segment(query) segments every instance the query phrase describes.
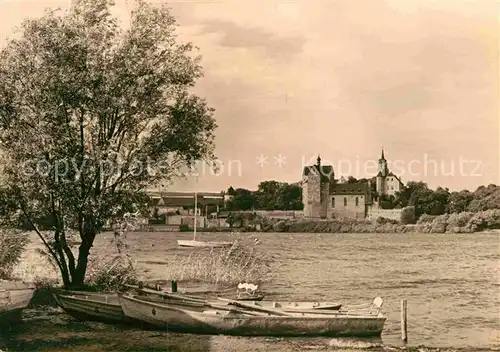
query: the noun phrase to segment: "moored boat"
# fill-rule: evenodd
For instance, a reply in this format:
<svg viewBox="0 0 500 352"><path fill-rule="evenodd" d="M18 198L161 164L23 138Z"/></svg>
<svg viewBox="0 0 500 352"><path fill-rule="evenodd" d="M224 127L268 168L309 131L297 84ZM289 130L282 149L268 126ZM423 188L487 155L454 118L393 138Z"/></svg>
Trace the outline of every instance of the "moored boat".
<svg viewBox="0 0 500 352"><path fill-rule="evenodd" d="M10 324L19 321L21 318L21 314L24 309L28 307L36 289L35 285L19 281L12 281L0 280L0 325Z"/></svg>
<svg viewBox="0 0 500 352"><path fill-rule="evenodd" d="M331 314L332 311L338 311L342 308L342 303L330 302L313 302L291 301L262 301L240 302L244 300L229 300L218 296L218 300L246 308L255 310L262 309L278 309L287 312L294 312L318 314L322 314L323 310L327 314Z"/></svg>
<svg viewBox="0 0 500 352"><path fill-rule="evenodd" d="M214 302L193 302L177 301L162 302L128 294L119 295L120 303L126 316L143 322L160 329L190 333L238 335L245 336L360 336L380 336L387 317L380 313L380 309L383 302L381 298L375 299L368 309L361 314L353 310L326 311L318 310L313 313L301 311L290 312L278 307L274 308L264 307L260 301L258 305L232 301L218 304Z"/></svg>
<svg viewBox="0 0 500 352"><path fill-rule="evenodd" d="M124 313L119 302L118 294L113 292L106 293L102 292L69 291L61 290L56 290L52 293L59 306L68 314L77 319L85 321L87 320L114 323L130 323L131 321Z"/></svg>
<svg viewBox="0 0 500 352"><path fill-rule="evenodd" d="M184 247L208 248L220 248L229 247L233 245L234 244L230 242L218 241L209 241L187 240L177 240L179 246Z"/></svg>
<svg viewBox="0 0 500 352"><path fill-rule="evenodd" d="M305 312L310 311L313 313L318 313L322 310L326 311L337 310L341 310L342 304L337 302L312 302L290 301L263 301L264 295L258 294L246 296L237 294L234 299L228 298L228 295L216 295L212 294L204 295L200 293L196 295L181 293L175 293L136 287L138 286L127 285L128 288L150 296L156 296L170 300L193 301L191 302L206 303L223 304L231 303L235 305L241 305L255 310L260 308L267 309L282 309L291 312Z"/></svg>
<svg viewBox="0 0 500 352"><path fill-rule="evenodd" d="M230 242L218 241L201 241L197 240L197 232L198 222L197 218L198 210L197 200L198 198L196 190L194 193L194 204L193 233L193 240L177 240L178 245L181 247L207 248L220 248L230 247L234 244Z"/></svg>

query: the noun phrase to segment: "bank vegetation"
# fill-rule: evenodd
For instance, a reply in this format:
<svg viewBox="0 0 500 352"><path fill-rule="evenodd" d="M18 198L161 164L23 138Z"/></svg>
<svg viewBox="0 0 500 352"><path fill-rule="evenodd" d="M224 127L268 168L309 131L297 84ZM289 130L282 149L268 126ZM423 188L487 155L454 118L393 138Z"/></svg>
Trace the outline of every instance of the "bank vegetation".
<svg viewBox="0 0 500 352"><path fill-rule="evenodd" d="M261 230L265 232L313 233L472 233L490 230L500 229L500 209L492 209L488 210L475 212L466 212L437 215L432 215L422 214L415 224L407 223L401 223L397 221L381 218L374 221L349 219L335 219L322 221L305 219L261 219Z"/></svg>

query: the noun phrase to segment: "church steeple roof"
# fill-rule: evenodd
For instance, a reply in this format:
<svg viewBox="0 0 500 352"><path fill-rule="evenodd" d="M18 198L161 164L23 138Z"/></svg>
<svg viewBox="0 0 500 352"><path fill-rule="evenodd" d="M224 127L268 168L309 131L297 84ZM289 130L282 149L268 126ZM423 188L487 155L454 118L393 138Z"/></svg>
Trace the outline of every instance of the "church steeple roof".
<svg viewBox="0 0 500 352"><path fill-rule="evenodd" d="M388 165L387 164L387 159L386 161L384 154L384 150L382 146L381 157L378 162L379 166L379 172L377 176L382 176L384 177L388 175L389 173Z"/></svg>

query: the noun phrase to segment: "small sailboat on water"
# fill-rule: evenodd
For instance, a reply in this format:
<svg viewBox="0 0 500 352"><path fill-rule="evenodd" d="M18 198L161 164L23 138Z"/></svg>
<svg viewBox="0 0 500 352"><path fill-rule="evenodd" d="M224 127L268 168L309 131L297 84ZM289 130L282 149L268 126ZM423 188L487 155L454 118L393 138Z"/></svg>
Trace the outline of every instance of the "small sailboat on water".
<svg viewBox="0 0 500 352"><path fill-rule="evenodd" d="M182 247L188 247L211 248L216 248L229 247L233 245L233 242L215 241L200 241L196 239L197 231L197 213L198 209L197 200L197 191L195 191L194 196L195 200L194 217L194 225L193 240L178 240L178 245Z"/></svg>

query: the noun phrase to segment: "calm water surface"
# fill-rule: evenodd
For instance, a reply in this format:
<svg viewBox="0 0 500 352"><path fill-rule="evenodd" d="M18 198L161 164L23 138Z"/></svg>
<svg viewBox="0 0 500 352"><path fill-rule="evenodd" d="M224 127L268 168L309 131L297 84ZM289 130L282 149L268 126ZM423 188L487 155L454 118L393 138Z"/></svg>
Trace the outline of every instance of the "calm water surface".
<svg viewBox="0 0 500 352"><path fill-rule="evenodd" d="M312 234L257 233L235 234L212 233L198 235L205 240L226 240L239 239L250 242L255 237L260 239L259 249L278 256L279 264L276 279L262 287L265 292L269 292L273 299L314 300L339 300L343 302L362 303L373 300L377 295L384 298L383 311L388 317L382 337L383 344L400 346L400 299L408 299L408 328L409 344L437 347L479 347L483 348L500 347L500 313L499 309L500 275L500 236L496 234ZM176 243L176 239L191 239L192 233L132 233L127 235L131 254L147 280L169 280L164 274L165 267L174 256L184 252L188 254L191 249L179 249ZM112 236L107 234L99 239L95 247L99 252L99 243L107 244ZM266 345L266 339L262 339L257 343Z"/></svg>

